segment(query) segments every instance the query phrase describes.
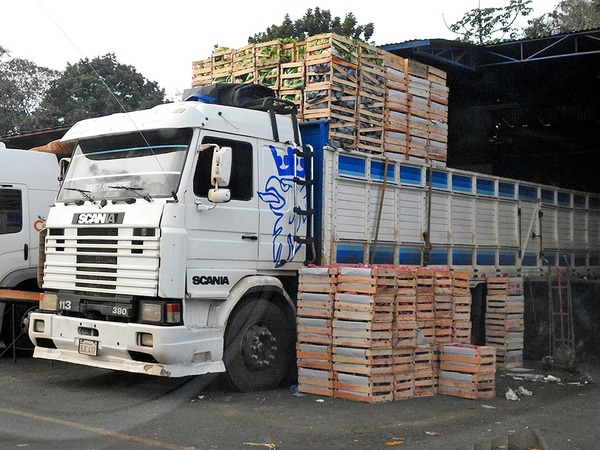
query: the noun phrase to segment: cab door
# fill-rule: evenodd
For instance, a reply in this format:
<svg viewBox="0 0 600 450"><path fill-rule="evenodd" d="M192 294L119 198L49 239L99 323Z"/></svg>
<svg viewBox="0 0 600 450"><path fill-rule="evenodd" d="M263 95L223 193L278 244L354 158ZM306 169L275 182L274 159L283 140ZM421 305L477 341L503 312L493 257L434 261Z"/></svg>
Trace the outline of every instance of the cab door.
<svg viewBox="0 0 600 450"><path fill-rule="evenodd" d="M191 185L186 194L186 227L188 235L188 289L191 280L198 280L199 284L207 283L216 284L226 275L231 277L231 269L240 270L239 275L256 270L258 255L258 201L255 184L256 153L255 155L256 140L240 138L239 140L218 133L214 133L203 137L196 153ZM219 186L231 190L231 200L225 203L211 203L208 199L208 191L213 188L211 181L211 167L214 148L206 146L201 150L202 144L215 144L221 147L230 147L232 151L231 178L228 186Z"/></svg>

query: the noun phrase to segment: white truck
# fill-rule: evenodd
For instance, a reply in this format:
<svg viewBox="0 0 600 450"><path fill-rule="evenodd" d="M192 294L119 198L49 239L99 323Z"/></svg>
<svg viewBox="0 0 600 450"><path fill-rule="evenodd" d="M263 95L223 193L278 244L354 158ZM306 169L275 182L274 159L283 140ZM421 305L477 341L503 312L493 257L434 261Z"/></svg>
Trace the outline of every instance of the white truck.
<svg viewBox="0 0 600 450"><path fill-rule="evenodd" d="M50 205L54 204L58 188L59 163L56 155L42 152L11 149L6 148L5 144L0 143L0 290L11 289L31 292L38 290L38 256L39 234L45 226ZM6 347L12 342L11 325L12 313L9 314L5 303L0 300L0 339ZM32 309L37 309L37 305L16 304L16 324L26 328L16 330L18 335L25 331L20 346L29 345L27 335L27 312Z"/></svg>
<svg viewBox="0 0 600 450"><path fill-rule="evenodd" d="M328 145L328 122L316 121L297 125L291 103L255 94L250 106L241 101L223 105L218 96L197 95L184 102L161 105L148 110L81 121L62 138L77 143L64 183L48 216L43 277L44 294L39 311L31 315L29 335L35 346L34 356L110 369L173 377L220 372L233 387L245 391L271 388L281 382L294 358L295 310L299 271L305 264L367 263L418 266L425 264L473 271L474 277L502 274L543 275L550 265L565 264L576 274L596 278L600 273L600 196L429 165L390 155L374 155L337 149Z"/></svg>

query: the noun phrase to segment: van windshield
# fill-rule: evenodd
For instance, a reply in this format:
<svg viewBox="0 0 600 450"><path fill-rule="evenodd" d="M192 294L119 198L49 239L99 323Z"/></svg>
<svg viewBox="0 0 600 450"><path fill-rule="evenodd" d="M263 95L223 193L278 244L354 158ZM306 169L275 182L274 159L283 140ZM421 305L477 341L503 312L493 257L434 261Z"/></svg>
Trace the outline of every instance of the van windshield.
<svg viewBox="0 0 600 450"><path fill-rule="evenodd" d="M66 177L57 200L63 202L110 200L145 199L149 201L154 198L171 197L177 190L192 135L192 129L163 129L126 134L103 136L79 141L72 157Z"/></svg>

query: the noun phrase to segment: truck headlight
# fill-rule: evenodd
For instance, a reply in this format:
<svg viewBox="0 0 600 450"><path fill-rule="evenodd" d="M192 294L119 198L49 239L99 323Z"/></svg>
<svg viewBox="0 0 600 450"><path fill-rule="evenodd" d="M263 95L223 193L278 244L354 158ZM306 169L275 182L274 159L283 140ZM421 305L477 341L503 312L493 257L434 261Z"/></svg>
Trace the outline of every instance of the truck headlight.
<svg viewBox="0 0 600 450"><path fill-rule="evenodd" d="M45 292L43 295L39 305L40 309L44 311L57 311L58 299L58 295L55 293Z"/></svg>
<svg viewBox="0 0 600 450"><path fill-rule="evenodd" d="M141 320L144 322L157 322L159 323L163 321L163 304L154 302L142 302L141 307Z"/></svg>

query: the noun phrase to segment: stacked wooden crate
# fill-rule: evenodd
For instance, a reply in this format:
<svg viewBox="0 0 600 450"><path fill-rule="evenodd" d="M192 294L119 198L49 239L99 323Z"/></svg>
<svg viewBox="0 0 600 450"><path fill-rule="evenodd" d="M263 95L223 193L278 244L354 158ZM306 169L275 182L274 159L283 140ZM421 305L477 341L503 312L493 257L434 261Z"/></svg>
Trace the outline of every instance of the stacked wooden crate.
<svg viewBox="0 0 600 450"><path fill-rule="evenodd" d="M496 277L487 279L486 311L485 328L486 344L496 347L497 362L499 367L506 368L522 367L523 361L524 331L524 303L523 278Z"/></svg>
<svg viewBox="0 0 600 450"><path fill-rule="evenodd" d="M331 33L311 37L306 40L305 60L306 70L306 85L304 93L303 115L305 120L329 120L329 131L330 139L338 145L348 149L356 149L357 137L358 64L358 44L346 38Z"/></svg>
<svg viewBox="0 0 600 450"><path fill-rule="evenodd" d="M334 397L367 402L393 401L394 393L393 355L392 346L395 300L395 273L389 269L373 267L342 267L339 272L337 290L335 295L333 333L333 363Z"/></svg>
<svg viewBox="0 0 600 450"><path fill-rule="evenodd" d="M363 402L382 402L436 394L439 382L441 349L450 343L470 342L470 274L439 269L378 266L341 266L332 267L303 268L300 274L298 309L298 354L299 386L302 391Z"/></svg>
<svg viewBox="0 0 600 450"><path fill-rule="evenodd" d="M407 60L397 56L390 54L386 56L386 62L384 123L384 146L387 151L408 156L408 80L405 67Z"/></svg>
<svg viewBox="0 0 600 450"><path fill-rule="evenodd" d="M471 311L472 298L470 288L470 283L471 273L464 271L453 271L452 302L452 343L470 344L472 332Z"/></svg>
<svg viewBox="0 0 600 450"><path fill-rule="evenodd" d="M300 272L299 290L297 308L297 360L299 389L305 392L320 395L333 396L332 326L334 297L336 289L338 269L326 267L303 267Z"/></svg>
<svg viewBox="0 0 600 450"><path fill-rule="evenodd" d="M358 121L357 135L357 149L361 151L379 153L384 153L383 130L385 99L385 51L362 42L359 46L359 80L357 117Z"/></svg>
<svg viewBox="0 0 600 450"><path fill-rule="evenodd" d="M274 89L277 96L291 101L297 105L299 120L328 120L331 143L347 149L371 153L395 153L417 162L444 163L446 159L448 94L444 72L433 67L402 58L365 43L360 43L332 33L311 36L304 42L284 45L281 40L249 45L236 50L216 49L210 59L193 62L192 87L218 82L261 83Z"/></svg>
<svg viewBox="0 0 600 450"><path fill-rule="evenodd" d="M448 344L441 347L440 362L440 370L438 390L439 394L475 399L491 398L495 397L495 383L496 361L495 356L496 348L492 346L478 346L462 344Z"/></svg>

